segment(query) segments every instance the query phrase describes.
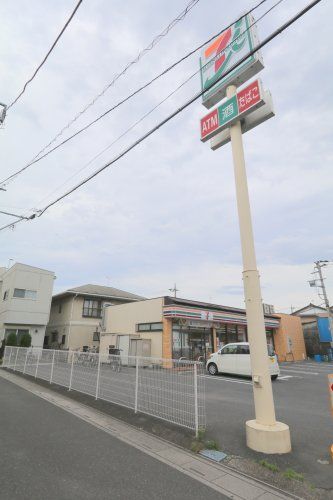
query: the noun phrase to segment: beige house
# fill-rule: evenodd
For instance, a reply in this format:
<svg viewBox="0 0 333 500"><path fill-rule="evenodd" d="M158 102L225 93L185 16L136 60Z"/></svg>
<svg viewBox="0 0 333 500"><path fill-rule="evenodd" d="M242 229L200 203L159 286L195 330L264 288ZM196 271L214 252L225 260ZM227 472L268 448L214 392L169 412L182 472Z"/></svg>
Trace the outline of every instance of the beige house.
<svg viewBox="0 0 333 500"><path fill-rule="evenodd" d="M0 268L0 341L10 334L15 333L19 342L21 336L27 333L31 335L32 347L42 347L46 328L49 318L51 303L53 286L55 277L53 272L28 265L20 263L16 263L9 268Z"/></svg>
<svg viewBox="0 0 333 500"><path fill-rule="evenodd" d="M49 322L47 326L44 342L44 347L67 349L81 349L85 346L92 347L98 347L100 334L104 327L103 324L105 310L112 306L130 302L142 300L144 298L137 295L111 287L88 284L70 289L53 296Z"/></svg>

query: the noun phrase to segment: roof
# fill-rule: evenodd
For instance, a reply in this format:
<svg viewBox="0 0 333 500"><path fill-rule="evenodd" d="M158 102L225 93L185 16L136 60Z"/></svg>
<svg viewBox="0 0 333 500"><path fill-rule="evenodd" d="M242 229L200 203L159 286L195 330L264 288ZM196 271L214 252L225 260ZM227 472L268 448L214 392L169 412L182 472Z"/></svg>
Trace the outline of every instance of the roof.
<svg viewBox="0 0 333 500"><path fill-rule="evenodd" d="M86 296L97 296L103 298L108 298L121 299L131 301L136 301L145 299L144 297L125 291L112 287L91 284L88 284L72 288L57 294L52 297L55 298L59 298L66 295L77 295L75 294Z"/></svg>
<svg viewBox="0 0 333 500"><path fill-rule="evenodd" d="M234 307L215 304L192 300L177 298L170 296L164 296L164 301L165 305L183 305L191 307L199 307L210 310L221 311L233 313L246 314L246 310L242 308L238 308ZM264 316L276 319L274 314L264 314Z"/></svg>
<svg viewBox="0 0 333 500"><path fill-rule="evenodd" d="M310 309L319 309L325 312L326 310L327 309L321 306L316 305L310 302L308 305L293 312L292 315L298 315L305 312Z"/></svg>

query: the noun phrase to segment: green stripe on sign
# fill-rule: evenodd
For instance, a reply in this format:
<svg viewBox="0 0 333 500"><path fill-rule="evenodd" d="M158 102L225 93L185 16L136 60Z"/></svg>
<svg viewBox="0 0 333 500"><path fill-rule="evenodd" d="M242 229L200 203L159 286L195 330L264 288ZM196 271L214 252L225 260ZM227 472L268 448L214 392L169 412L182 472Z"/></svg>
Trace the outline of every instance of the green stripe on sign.
<svg viewBox="0 0 333 500"><path fill-rule="evenodd" d="M220 127L238 116L238 108L237 99L236 95L235 95L220 106L218 108L219 122Z"/></svg>

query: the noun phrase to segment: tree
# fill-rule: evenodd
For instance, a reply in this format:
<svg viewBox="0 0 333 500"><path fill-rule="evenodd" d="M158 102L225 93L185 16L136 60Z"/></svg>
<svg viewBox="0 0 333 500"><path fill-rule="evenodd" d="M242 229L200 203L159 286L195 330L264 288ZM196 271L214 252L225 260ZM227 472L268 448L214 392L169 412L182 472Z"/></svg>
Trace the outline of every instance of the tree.
<svg viewBox="0 0 333 500"><path fill-rule="evenodd" d="M31 341L32 339L30 334L28 333L26 333L22 335L19 341L20 348L21 347L30 347L31 345Z"/></svg>
<svg viewBox="0 0 333 500"><path fill-rule="evenodd" d="M16 332L15 334L14 332L9 334L6 340L6 345L9 346L17 346L17 341Z"/></svg>

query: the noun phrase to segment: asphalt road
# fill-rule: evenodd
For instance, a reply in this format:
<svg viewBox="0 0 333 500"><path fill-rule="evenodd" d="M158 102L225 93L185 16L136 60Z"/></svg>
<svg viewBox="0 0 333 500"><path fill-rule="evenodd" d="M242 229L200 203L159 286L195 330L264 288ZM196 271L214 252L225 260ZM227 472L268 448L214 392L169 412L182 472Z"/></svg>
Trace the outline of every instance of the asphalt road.
<svg viewBox="0 0 333 500"><path fill-rule="evenodd" d="M282 470L290 467L297 471L305 474L306 479L317 486L325 488L333 488L333 476L332 465L322 464L317 460L330 461L329 448L333 442L333 418L329 406L327 374L333 372L333 363L299 362L280 365L281 371L281 378L273 382L273 388L277 419L290 425L292 444L292 454L269 457L269 461L277 464ZM245 445L245 421L254 418L253 395L251 381L247 379L224 376L211 377L206 375L206 403L208 436L217 441L223 451L229 454L250 457L258 459L262 458L259 454L248 449Z"/></svg>
<svg viewBox="0 0 333 500"><path fill-rule="evenodd" d="M191 500L195 499L220 500L226 497L140 451L122 442L55 406L5 380L0 379L0 479L0 500L47 500L128 499L144 500L149 499L171 499Z"/></svg>

